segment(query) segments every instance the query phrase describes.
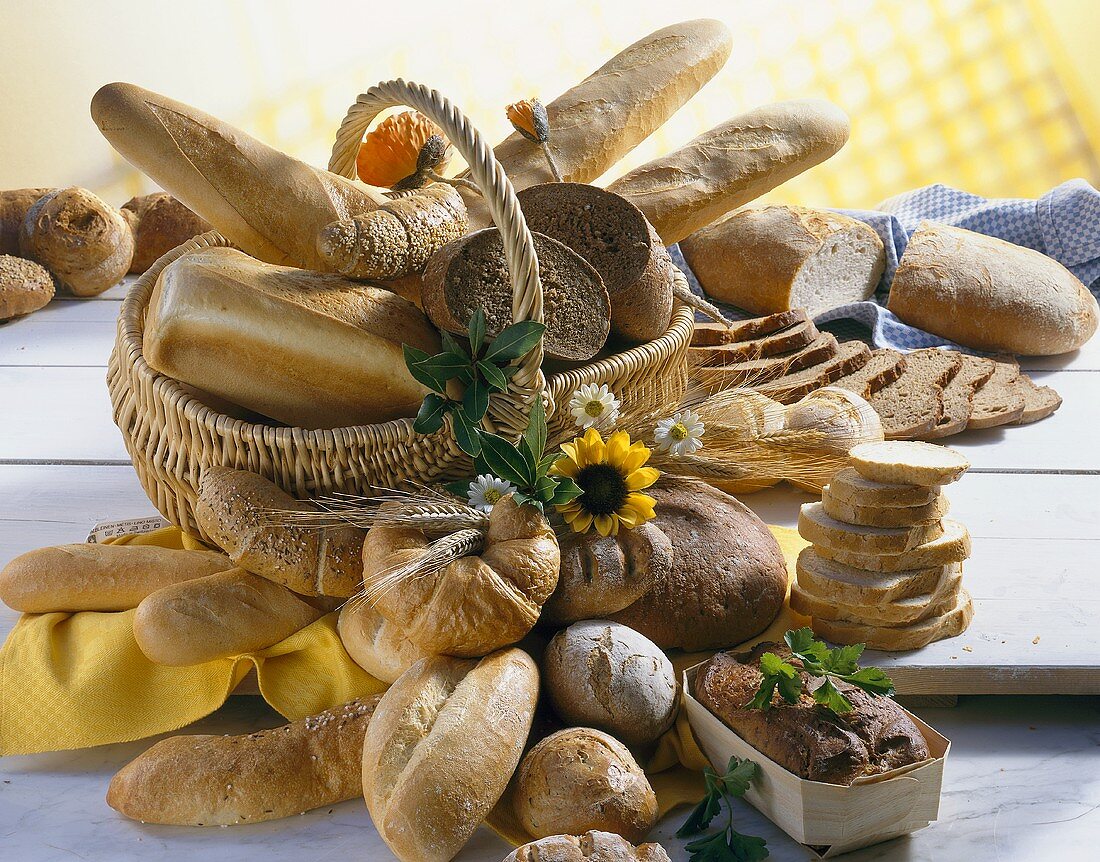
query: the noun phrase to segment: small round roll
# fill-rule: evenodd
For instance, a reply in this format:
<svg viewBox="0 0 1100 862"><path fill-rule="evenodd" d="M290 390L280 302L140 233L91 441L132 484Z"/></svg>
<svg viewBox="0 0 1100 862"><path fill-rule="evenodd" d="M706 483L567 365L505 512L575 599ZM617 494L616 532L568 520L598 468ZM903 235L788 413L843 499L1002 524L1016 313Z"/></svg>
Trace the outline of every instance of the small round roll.
<svg viewBox="0 0 1100 862"><path fill-rule="evenodd" d="M367 601L349 601L340 612L337 629L341 640L350 657L361 667L377 679L387 683L393 683L416 662L433 654L406 638L397 625L390 622Z"/></svg>

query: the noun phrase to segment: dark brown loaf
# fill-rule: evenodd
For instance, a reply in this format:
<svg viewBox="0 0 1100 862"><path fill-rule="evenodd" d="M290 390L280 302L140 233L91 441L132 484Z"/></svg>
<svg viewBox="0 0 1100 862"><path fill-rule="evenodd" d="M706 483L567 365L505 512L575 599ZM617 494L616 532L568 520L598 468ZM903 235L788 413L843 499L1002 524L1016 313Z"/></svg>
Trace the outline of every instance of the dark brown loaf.
<svg viewBox="0 0 1100 862"><path fill-rule="evenodd" d="M899 378L905 369L905 356L900 352L886 347L872 351L871 357L863 367L834 381L831 385L849 390L866 399Z"/></svg>
<svg viewBox="0 0 1100 862"><path fill-rule="evenodd" d="M1019 375L1019 366L1014 358L1002 356L995 360L995 368L991 376L977 390L972 401L972 408L967 425L967 429L980 429L1000 426L1017 422L1023 415L1025 408L1024 394L1017 386Z"/></svg>
<svg viewBox="0 0 1100 862"><path fill-rule="evenodd" d="M672 311L672 261L656 232L638 208L620 196L594 186L578 183L545 183L522 190L517 195L529 228L563 243L584 258L600 274L610 298L612 333L628 341L641 342L655 339L667 330Z"/></svg>
<svg viewBox="0 0 1100 862"><path fill-rule="evenodd" d="M882 421L884 434L887 439L912 439L924 436L934 429L943 415L944 388L958 372L963 362L957 352L929 348L907 353L904 372L894 383L881 389L868 399Z"/></svg>
<svg viewBox="0 0 1100 862"><path fill-rule="evenodd" d="M801 322L805 322L808 318L804 309L793 309L773 314L725 324L713 321L697 322L691 340L691 346L709 346L734 343L753 339L772 334Z"/></svg>
<svg viewBox="0 0 1100 862"><path fill-rule="evenodd" d="M617 834L592 830L581 836L563 835L551 836L523 845L511 853L503 862L669 862L669 857L659 844L647 843L636 847Z"/></svg>
<svg viewBox="0 0 1100 862"><path fill-rule="evenodd" d="M832 333L820 333L813 341L796 351L754 360L705 366L696 370L695 374L699 380L709 386L719 385L723 388L750 386L763 383L827 361L837 356L839 352L839 345Z"/></svg>
<svg viewBox="0 0 1100 862"><path fill-rule="evenodd" d="M54 190L50 188L25 188L0 191L0 255L20 255L19 235L23 221L27 212L36 201Z"/></svg>
<svg viewBox="0 0 1100 862"><path fill-rule="evenodd" d="M479 306L484 307L488 334L491 338L512 323L512 286L499 232L494 228L486 228L449 243L431 257L422 276L422 306L432 321L439 329L455 333L466 333L471 316ZM533 237L542 285L544 321L548 327L543 341L547 356L574 361L589 360L603 347L610 329L610 299L599 273L579 255L558 241L536 233Z"/></svg>
<svg viewBox="0 0 1100 862"><path fill-rule="evenodd" d="M637 630L664 649L679 647L690 651L734 645L762 632L772 621L782 606L787 583L786 564L776 541L762 520L735 498L698 480L665 477L650 491L657 500L655 524L667 535L675 552L670 574L638 601L608 618Z"/></svg>
<svg viewBox="0 0 1100 862"><path fill-rule="evenodd" d="M706 347L689 347L689 361L702 365L721 365L748 361L782 354L802 349L813 342L820 334L811 320L806 320L781 331L750 340Z"/></svg>
<svg viewBox="0 0 1100 862"><path fill-rule="evenodd" d="M757 391L783 404L791 404L813 391L828 385L834 380L861 368L870 360L871 352L867 345L858 341L842 342L836 356L797 372L779 378L763 385L753 387Z"/></svg>
<svg viewBox="0 0 1100 862"><path fill-rule="evenodd" d="M303 813L308 810L361 796L361 760L364 735L380 696L355 700L283 726L244 735L199 735L177 736L160 741L121 769L112 779L107 794L107 804L126 816L146 823L199 826L227 826L271 820Z"/></svg>
<svg viewBox="0 0 1100 862"><path fill-rule="evenodd" d="M880 774L929 758L929 748L919 729L897 704L888 698L873 696L845 682L836 685L853 704L853 712L839 716L825 710L804 693L797 704L785 704L776 692L770 711L743 708L754 696L762 678L759 669L759 656L767 650L789 657L790 652L774 644L761 644L745 655L717 654L698 670L692 693L700 702L742 738L772 760L803 779L847 786L858 778ZM804 685L810 679L802 674Z"/></svg>
<svg viewBox="0 0 1100 862"><path fill-rule="evenodd" d="M922 437L928 440L948 436L965 430L973 410L973 401L978 389L982 387L994 373L996 366L992 360L960 353L958 356L961 363L958 371L943 388L943 409L941 417L933 429Z"/></svg>
<svg viewBox="0 0 1100 862"><path fill-rule="evenodd" d="M130 268L130 273L144 273L161 256L192 238L212 229L210 224L172 196L163 192L131 198L120 210L129 225L134 237L134 253Z"/></svg>

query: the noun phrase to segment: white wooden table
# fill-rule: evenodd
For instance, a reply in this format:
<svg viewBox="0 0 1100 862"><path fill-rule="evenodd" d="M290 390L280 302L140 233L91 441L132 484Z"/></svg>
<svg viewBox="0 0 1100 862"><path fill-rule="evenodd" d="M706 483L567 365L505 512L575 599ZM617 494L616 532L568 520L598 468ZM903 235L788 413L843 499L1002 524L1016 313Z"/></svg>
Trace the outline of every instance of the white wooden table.
<svg viewBox="0 0 1100 862"><path fill-rule="evenodd" d="M974 537L974 554L964 580L979 599L977 611L1002 637L958 638L949 650L963 680L974 662L989 662L1003 647L1031 648L1039 665L1095 664L1100 653L1100 458L1100 338L1074 356L1024 361L1024 370L1060 391L1066 403L1054 417L1032 426L963 434L948 441L967 453L975 468L951 490L952 516L968 525ZM96 521L153 514L111 418L104 375L123 287L91 300L57 300L42 311L0 328L0 562L38 546L81 540ZM1089 697L974 697L953 710L918 709L919 714L954 740L940 822L914 836L852 855L853 860L1093 859L1086 837L1100 834L1100 699ZM204 830L143 826L120 819L102 801L109 775L148 744L136 743L84 751L0 759L0 860L117 860L145 858L222 860L390 859L360 802L349 802L296 819L233 829ZM279 721L257 698L240 697L201 724L203 732L238 733ZM744 498L766 521L792 526L803 495L779 488ZM765 836L775 860L804 860L804 852L744 805L736 813L744 831ZM483 829L459 859L498 862L508 851ZM679 861L687 858L671 835L683 816L677 812L656 835ZM1026 691L1063 691L1054 671ZM0 606L0 638L15 622L15 614Z"/></svg>

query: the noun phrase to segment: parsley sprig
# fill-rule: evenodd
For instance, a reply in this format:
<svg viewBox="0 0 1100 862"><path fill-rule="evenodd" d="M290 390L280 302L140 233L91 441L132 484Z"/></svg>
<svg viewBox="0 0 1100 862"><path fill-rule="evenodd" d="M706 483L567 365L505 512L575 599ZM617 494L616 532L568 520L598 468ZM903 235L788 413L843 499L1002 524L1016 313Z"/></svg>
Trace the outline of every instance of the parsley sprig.
<svg viewBox="0 0 1100 862"><path fill-rule="evenodd" d="M734 829L732 819L732 800L743 796L760 769L752 761L731 757L724 775L718 775L709 765L704 769L705 795L702 801L694 808L676 834L680 838L690 837L706 830L721 810L721 803L725 798L727 811L727 824L724 829L689 842L684 848L691 854L689 862L759 862L770 856L764 839L739 833Z"/></svg>
<svg viewBox="0 0 1100 862"><path fill-rule="evenodd" d="M784 639L802 670L811 676L823 678L823 682L810 692L815 701L840 716L853 710L853 705L836 687L834 680L843 680L873 695L886 696L894 694L895 690L891 680L881 669L872 667L860 668L857 662L866 647L862 643L831 649L824 643L815 639L811 628L805 627L785 633ZM774 693L778 688L781 698L788 703L797 703L803 691L803 679L798 668L771 652L764 652L760 659L760 669L763 679L754 697L746 704L746 708L770 710Z"/></svg>

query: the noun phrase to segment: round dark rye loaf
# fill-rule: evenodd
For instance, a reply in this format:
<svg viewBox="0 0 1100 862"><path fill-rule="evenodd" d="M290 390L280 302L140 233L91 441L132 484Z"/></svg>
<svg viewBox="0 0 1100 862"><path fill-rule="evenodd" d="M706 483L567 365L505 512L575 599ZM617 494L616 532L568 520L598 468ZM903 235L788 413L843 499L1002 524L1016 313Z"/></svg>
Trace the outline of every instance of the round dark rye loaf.
<svg viewBox="0 0 1100 862"><path fill-rule="evenodd" d="M654 340L667 330L672 311L671 259L656 232L637 207L620 196L596 187L580 183L545 183L519 191L518 198L529 227L566 245L590 263L602 277L611 302L611 328L616 335L630 341L640 342Z"/></svg>
<svg viewBox="0 0 1100 862"><path fill-rule="evenodd" d="M430 258L422 277L421 299L424 310L439 329L455 333L466 333L471 318L479 306L484 307L488 337L493 337L512 323L512 286L499 232L494 228L487 228L467 235L444 246ZM607 291L598 272L579 255L560 242L538 233L533 234L543 293L543 312L546 325L544 348L548 356L573 361L591 359L605 343L609 331L610 303Z"/></svg>
<svg viewBox="0 0 1100 862"><path fill-rule="evenodd" d="M657 500L655 524L668 536L673 548L673 565L667 576L659 579L653 589L629 607L607 617L639 631L663 649L677 647L692 651L733 645L759 634L768 626L782 607L787 583L786 565L778 544L764 523L737 499L698 480L665 477L651 491Z"/></svg>

